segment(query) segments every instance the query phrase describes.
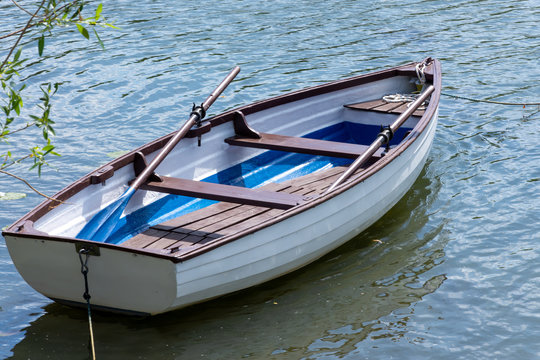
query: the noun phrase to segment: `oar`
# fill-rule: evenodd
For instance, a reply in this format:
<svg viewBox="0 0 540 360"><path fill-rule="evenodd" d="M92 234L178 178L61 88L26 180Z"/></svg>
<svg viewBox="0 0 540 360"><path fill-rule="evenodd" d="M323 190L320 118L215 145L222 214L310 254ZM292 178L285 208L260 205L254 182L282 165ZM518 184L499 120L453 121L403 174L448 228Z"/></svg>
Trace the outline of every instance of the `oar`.
<svg viewBox="0 0 540 360"><path fill-rule="evenodd" d="M376 139L363 154L358 157L348 168L325 192L325 194L329 193L346 180L361 166L384 144L388 143L393 135L401 126L431 94L434 90L433 85L429 85L411 105L389 126L383 129Z"/></svg>
<svg viewBox="0 0 540 360"><path fill-rule="evenodd" d="M169 153L194 125L205 116L206 111L214 102L239 72L240 68L237 65L199 107L194 108L188 120L165 145L160 152L150 163L137 177L126 191L119 198L95 215L84 227L77 236L79 238L97 241L106 242L111 234L131 197L136 191L149 177Z"/></svg>

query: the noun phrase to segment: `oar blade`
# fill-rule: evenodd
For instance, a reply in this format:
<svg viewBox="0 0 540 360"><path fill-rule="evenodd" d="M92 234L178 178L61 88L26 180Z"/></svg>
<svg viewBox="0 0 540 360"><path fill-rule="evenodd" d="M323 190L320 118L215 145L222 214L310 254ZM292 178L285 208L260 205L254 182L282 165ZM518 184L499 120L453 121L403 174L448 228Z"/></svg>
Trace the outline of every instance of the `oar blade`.
<svg viewBox="0 0 540 360"><path fill-rule="evenodd" d="M126 206L134 192L131 188L119 198L98 212L82 229L77 236L78 238L102 242L106 242L116 226Z"/></svg>

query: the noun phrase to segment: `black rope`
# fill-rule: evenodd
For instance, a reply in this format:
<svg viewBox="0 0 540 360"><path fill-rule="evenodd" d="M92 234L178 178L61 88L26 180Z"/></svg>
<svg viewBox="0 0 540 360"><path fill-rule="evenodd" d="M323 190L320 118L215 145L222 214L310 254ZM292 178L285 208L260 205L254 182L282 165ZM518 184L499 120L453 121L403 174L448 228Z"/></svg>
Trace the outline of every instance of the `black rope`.
<svg viewBox="0 0 540 360"><path fill-rule="evenodd" d="M90 299L91 297L89 293L88 278L87 274L89 270L88 265L89 254L90 250L83 248L79 252L79 258L81 265L81 273L83 274L85 286L85 291L82 298L86 299L88 316L90 337L89 342L89 347L91 354L91 358L94 360L96 359L95 352L95 346L93 332L91 312ZM85 259L83 262L83 253L85 255Z"/></svg>

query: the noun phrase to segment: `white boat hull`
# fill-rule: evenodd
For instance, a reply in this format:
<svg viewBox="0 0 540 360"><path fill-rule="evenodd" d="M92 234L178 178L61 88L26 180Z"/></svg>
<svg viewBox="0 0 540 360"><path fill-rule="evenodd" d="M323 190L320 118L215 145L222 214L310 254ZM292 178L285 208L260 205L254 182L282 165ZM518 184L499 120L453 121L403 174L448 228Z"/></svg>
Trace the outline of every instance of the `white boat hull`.
<svg viewBox="0 0 540 360"><path fill-rule="evenodd" d="M426 162L434 138L437 121L436 107L418 135L395 156L382 157L380 166L372 173L360 175L361 180L349 186L343 186L314 205L302 207L285 212L267 226L261 226L215 248L178 261L158 251L131 249L116 245L95 244L99 249L99 256L88 256L88 283L92 306L106 310L142 314L157 314L173 310L257 285L291 272L316 260L360 233L380 218L405 195L419 175ZM70 207L62 206L39 217L32 232L5 231L4 236L11 256L19 272L32 287L46 296L58 301L70 304L83 304L84 283L79 256L76 249L82 242L74 237L87 220L124 190L127 180L134 176L131 166L118 169L106 185L90 185L69 198L77 205ZM329 122L338 123L351 115L340 106L350 98L357 99L359 93L383 92L392 88L390 80L372 83L360 91L345 89L337 96L324 99L314 97L278 107L277 113L264 110L247 117L250 124L263 131L269 131L273 126L267 119L272 115L285 119L279 133L298 136L310 129L322 127ZM174 161L166 162L158 169L161 174L197 179L219 171L230 158L234 165L264 151L236 147L221 157L201 156L188 165L177 166ZM221 154L228 146L221 141L235 132L230 124L222 124L203 139L209 154ZM126 212L133 211L155 200L162 195L142 190L134 198ZM172 159L190 152L202 151L196 146L196 138L187 140L170 155ZM299 119L295 114L307 106L312 112ZM327 108L317 108L324 102Z"/></svg>

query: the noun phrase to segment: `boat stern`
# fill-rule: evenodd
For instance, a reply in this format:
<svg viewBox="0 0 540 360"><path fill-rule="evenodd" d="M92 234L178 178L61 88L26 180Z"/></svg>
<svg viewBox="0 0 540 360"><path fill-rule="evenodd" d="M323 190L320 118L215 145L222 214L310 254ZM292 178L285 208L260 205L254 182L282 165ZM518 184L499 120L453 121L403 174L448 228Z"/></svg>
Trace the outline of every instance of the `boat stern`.
<svg viewBox="0 0 540 360"><path fill-rule="evenodd" d="M176 298L176 278L175 265L172 261L158 257L100 246L101 244L89 242L57 241L36 237L16 236L4 232L7 246L14 264L25 281L40 293L58 302L73 305L87 305L84 298L85 286L81 260L86 261L86 255L78 256L81 248L90 249L87 262L90 300L93 308L116 312L151 315L167 311Z"/></svg>

